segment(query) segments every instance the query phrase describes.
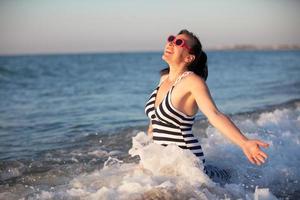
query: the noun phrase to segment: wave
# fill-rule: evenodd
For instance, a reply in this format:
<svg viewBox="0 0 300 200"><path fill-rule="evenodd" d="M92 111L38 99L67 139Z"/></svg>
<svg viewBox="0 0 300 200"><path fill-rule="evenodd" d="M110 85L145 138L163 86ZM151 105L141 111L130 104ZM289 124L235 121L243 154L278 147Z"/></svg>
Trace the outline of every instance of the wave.
<svg viewBox="0 0 300 200"><path fill-rule="evenodd" d="M11 77L16 74L15 73L15 72L6 68L7 67L1 66L0 67L0 78Z"/></svg>
<svg viewBox="0 0 300 200"><path fill-rule="evenodd" d="M132 148L128 150L131 157L140 156L140 162L125 162L113 156L109 156L101 169L95 170L89 173L82 173L70 179L66 178L64 173L60 174L60 170L45 170L47 175L51 171L51 175L41 178L37 175L31 175L31 179L24 177L24 180L28 182L30 180L36 184L43 184L45 180L53 186L47 189L36 185L28 187L34 192L27 196L30 199L120 199L220 199L254 198L252 197L263 195L269 199L276 199L274 195L265 188L256 188L254 193L245 189L241 185L232 183L223 186L210 180L203 171L201 166L202 164L190 151L181 149L175 145L170 145L166 147L152 143L150 138L142 131L132 138ZM0 197L6 197L6 199L12 199L18 196L19 191L26 190L26 186L18 184L19 189L17 193L0 193ZM99 156L99 152L93 154ZM37 167L33 165L30 167Z"/></svg>
<svg viewBox="0 0 300 200"><path fill-rule="evenodd" d="M219 169L228 169L232 177L225 184L221 184L203 174L201 168L191 155L174 146L164 148L149 142L145 133L146 126L124 128L114 133L90 133L83 137L74 138L71 147L43 152L34 160L1 161L0 182L1 191L0 196L9 199L26 197L34 199L63 199L74 198L125 199L129 196L136 199L149 198L198 199L235 199L239 198L246 199L258 199L266 194L269 199L284 198L294 199L299 197L299 185L300 173L298 169L300 165L299 157L300 133L300 100L296 99L285 103L271 106L263 110L249 113L241 113L231 116L232 120L247 137L260 139L270 144L269 148L264 150L269 156L266 163L261 166L253 166L246 158L240 149L223 136L218 130L210 125L206 119L199 119L192 130L201 142L207 164ZM10 193L16 189L18 187L18 192Z"/></svg>

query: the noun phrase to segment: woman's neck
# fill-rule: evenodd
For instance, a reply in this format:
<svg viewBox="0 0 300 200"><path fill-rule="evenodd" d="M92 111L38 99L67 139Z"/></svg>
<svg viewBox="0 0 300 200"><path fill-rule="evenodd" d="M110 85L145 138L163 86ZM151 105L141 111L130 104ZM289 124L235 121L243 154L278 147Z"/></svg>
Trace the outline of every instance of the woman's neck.
<svg viewBox="0 0 300 200"><path fill-rule="evenodd" d="M183 67L177 68L169 66L169 71L168 78L170 82L172 82L176 81L177 78L186 71L187 71L187 67Z"/></svg>

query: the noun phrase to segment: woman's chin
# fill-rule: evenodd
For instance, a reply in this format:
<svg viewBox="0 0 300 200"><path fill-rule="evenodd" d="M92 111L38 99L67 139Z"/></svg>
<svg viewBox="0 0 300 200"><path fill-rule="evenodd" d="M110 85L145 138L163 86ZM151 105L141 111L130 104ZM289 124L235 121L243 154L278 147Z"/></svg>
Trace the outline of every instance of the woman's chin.
<svg viewBox="0 0 300 200"><path fill-rule="evenodd" d="M163 54L162 57L163 60L167 62L170 60L169 56L168 56L165 54Z"/></svg>

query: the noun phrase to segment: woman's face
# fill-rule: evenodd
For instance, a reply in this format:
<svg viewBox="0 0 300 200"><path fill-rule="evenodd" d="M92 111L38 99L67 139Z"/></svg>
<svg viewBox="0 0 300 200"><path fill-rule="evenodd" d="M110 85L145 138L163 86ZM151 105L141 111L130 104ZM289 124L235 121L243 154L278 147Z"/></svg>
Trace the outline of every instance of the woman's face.
<svg viewBox="0 0 300 200"><path fill-rule="evenodd" d="M186 47L179 46L175 45L174 41L172 42L167 42L165 46L164 51L162 58L164 60L170 65L181 65L186 63L187 61L187 57L190 56L189 51ZM189 42L189 38L188 36L184 34L181 34L176 36L176 39L183 39L186 43L189 47L190 46Z"/></svg>

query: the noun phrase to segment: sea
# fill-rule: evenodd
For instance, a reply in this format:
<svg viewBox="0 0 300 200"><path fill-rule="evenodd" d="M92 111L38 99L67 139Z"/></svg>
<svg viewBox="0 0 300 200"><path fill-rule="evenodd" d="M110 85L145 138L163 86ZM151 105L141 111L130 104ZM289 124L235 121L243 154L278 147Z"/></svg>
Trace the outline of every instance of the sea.
<svg viewBox="0 0 300 200"><path fill-rule="evenodd" d="M241 149L209 123L205 115L199 109L193 128L193 134L199 139L208 165L213 166L218 174L225 170L231 177L225 180L211 180L199 167L192 153L173 145L165 147L153 143L146 133L149 121L144 112L145 103L159 82L159 71L168 65L161 59L162 52L140 52L31 55L0 56L0 199L144 199L227 199L300 199L300 50L295 50L208 50L208 78L206 82L213 100L220 111L228 116L244 135L251 139L258 139L270 144L269 148L261 148L269 156L263 165L254 165L249 162Z"/></svg>

